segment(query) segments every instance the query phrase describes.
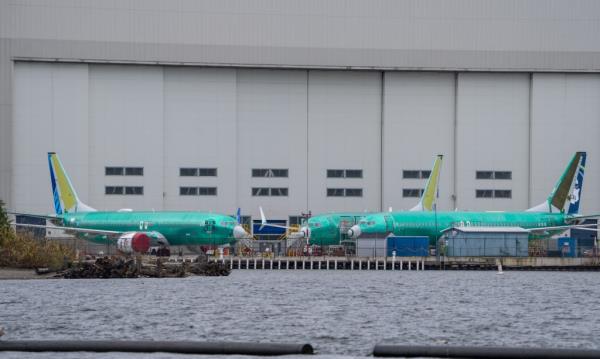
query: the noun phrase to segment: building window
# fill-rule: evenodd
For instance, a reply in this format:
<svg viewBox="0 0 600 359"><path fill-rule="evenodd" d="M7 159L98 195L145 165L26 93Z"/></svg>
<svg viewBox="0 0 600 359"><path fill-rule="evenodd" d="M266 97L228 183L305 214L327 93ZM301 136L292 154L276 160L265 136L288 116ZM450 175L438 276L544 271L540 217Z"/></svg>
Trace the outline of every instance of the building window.
<svg viewBox="0 0 600 359"><path fill-rule="evenodd" d="M217 194L217 188L215 187L180 187L180 195L183 196L198 196L196 195L205 196L216 196Z"/></svg>
<svg viewBox="0 0 600 359"><path fill-rule="evenodd" d="M493 190L485 189L480 189L476 190L476 198L493 198Z"/></svg>
<svg viewBox="0 0 600 359"><path fill-rule="evenodd" d="M493 171L476 171L476 179L493 179Z"/></svg>
<svg viewBox="0 0 600 359"><path fill-rule="evenodd" d="M202 196L216 196L217 194L217 188L215 187L198 187L198 194Z"/></svg>
<svg viewBox="0 0 600 359"><path fill-rule="evenodd" d="M198 176L198 168L180 168L180 176Z"/></svg>
<svg viewBox="0 0 600 359"><path fill-rule="evenodd" d="M512 198L512 190L496 190L487 189L483 190L476 190L476 198Z"/></svg>
<svg viewBox="0 0 600 359"><path fill-rule="evenodd" d="M288 169L252 169L252 177L288 177Z"/></svg>
<svg viewBox="0 0 600 359"><path fill-rule="evenodd" d="M105 186L105 194L108 195L143 195L143 186Z"/></svg>
<svg viewBox="0 0 600 359"><path fill-rule="evenodd" d="M105 167L105 175L108 176L113 176L117 175L120 176L124 175L129 176L143 176L143 167Z"/></svg>
<svg viewBox="0 0 600 359"><path fill-rule="evenodd" d="M512 191L510 190L495 190L494 193L494 197L497 198L511 198L512 196Z"/></svg>
<svg viewBox="0 0 600 359"><path fill-rule="evenodd" d="M121 176L124 174L124 168L122 167L105 167L105 175L108 176L118 175Z"/></svg>
<svg viewBox="0 0 600 359"><path fill-rule="evenodd" d="M348 178L362 178L363 176L363 171L358 169L349 169L345 170L345 177Z"/></svg>
<svg viewBox="0 0 600 359"><path fill-rule="evenodd" d="M497 179L503 179L508 180L512 179L512 172L510 171L495 171L494 174L494 178Z"/></svg>
<svg viewBox="0 0 600 359"><path fill-rule="evenodd" d="M327 196L330 197L343 197L344 195L344 189L342 188L327 188Z"/></svg>
<svg viewBox="0 0 600 359"><path fill-rule="evenodd" d="M269 196L269 188L260 187L258 188L252 188L252 196Z"/></svg>
<svg viewBox="0 0 600 359"><path fill-rule="evenodd" d="M512 172L510 171L476 171L476 179L493 179L504 180L508 180L512 179Z"/></svg>
<svg viewBox="0 0 600 359"><path fill-rule="evenodd" d="M124 187L122 186L105 186L105 194L108 195L123 195L124 191Z"/></svg>
<svg viewBox="0 0 600 359"><path fill-rule="evenodd" d="M363 176L363 170L359 169L328 169L326 173L328 178L362 178Z"/></svg>
<svg viewBox="0 0 600 359"><path fill-rule="evenodd" d="M126 186L125 189L125 194L128 195L143 195L143 187L141 186Z"/></svg>
<svg viewBox="0 0 600 359"><path fill-rule="evenodd" d="M424 191L424 189L416 189L404 188L403 191L403 197L407 198L410 197L414 197L418 198L421 197Z"/></svg>
<svg viewBox="0 0 600 359"><path fill-rule="evenodd" d="M270 191L270 195L273 196L288 196L288 188L271 188Z"/></svg>
<svg viewBox="0 0 600 359"><path fill-rule="evenodd" d="M429 170L403 170L403 178L406 179L426 179L430 177L431 171Z"/></svg>
<svg viewBox="0 0 600 359"><path fill-rule="evenodd" d="M301 226L305 223L306 219L305 217L301 216L289 216L289 222L288 222L290 226Z"/></svg>
<svg viewBox="0 0 600 359"><path fill-rule="evenodd" d="M185 177L190 176L211 177L216 177L217 175L217 168L180 168L180 176Z"/></svg>
<svg viewBox="0 0 600 359"><path fill-rule="evenodd" d="M362 197L362 189L360 188L348 188L346 189L345 190L345 196L348 197Z"/></svg>
<svg viewBox="0 0 600 359"><path fill-rule="evenodd" d="M327 177L330 178L343 178L344 176L344 170L328 169L327 172Z"/></svg>
<svg viewBox="0 0 600 359"><path fill-rule="evenodd" d="M217 175L217 168L199 168L198 171L198 175L202 177L216 177Z"/></svg>
<svg viewBox="0 0 600 359"><path fill-rule="evenodd" d="M414 170L403 170L403 178L406 179L419 179L420 177L420 171Z"/></svg>
<svg viewBox="0 0 600 359"><path fill-rule="evenodd" d="M255 187L253 188L252 189L252 196L266 196L283 197L288 196L288 188L277 188L259 187Z"/></svg>
<svg viewBox="0 0 600 359"><path fill-rule="evenodd" d="M125 175L130 176L143 176L143 167L125 167Z"/></svg>
<svg viewBox="0 0 600 359"><path fill-rule="evenodd" d="M196 187L180 187L180 195L182 196L193 195L193 196L197 195L198 191L198 188Z"/></svg>
<svg viewBox="0 0 600 359"><path fill-rule="evenodd" d="M362 197L363 193L363 192L362 188L327 188L327 197Z"/></svg>

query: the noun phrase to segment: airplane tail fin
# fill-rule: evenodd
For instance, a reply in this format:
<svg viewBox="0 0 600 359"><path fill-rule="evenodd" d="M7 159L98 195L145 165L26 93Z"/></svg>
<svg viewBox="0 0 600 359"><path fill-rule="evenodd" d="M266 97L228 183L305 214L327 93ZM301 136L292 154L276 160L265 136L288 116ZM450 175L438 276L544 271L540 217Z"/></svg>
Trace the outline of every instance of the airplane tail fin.
<svg viewBox="0 0 600 359"><path fill-rule="evenodd" d="M577 174L574 186L570 196L569 197L569 203L568 214L577 214L579 211L580 201L582 192L584 175L586 158L586 152L582 152L582 157L577 170Z"/></svg>
<svg viewBox="0 0 600 359"><path fill-rule="evenodd" d="M586 152L576 152L545 202L529 209L527 211L538 212L563 212L567 200L570 200L569 212L578 213L581 188L583 183L583 179L586 156ZM573 185L575 179L575 187L572 194L569 193Z"/></svg>
<svg viewBox="0 0 600 359"><path fill-rule="evenodd" d="M48 159L53 198L55 211L58 215L65 213L80 212L87 212L94 211L96 210L86 205L80 201L72 184L57 154L53 152L48 152Z"/></svg>
<svg viewBox="0 0 600 359"><path fill-rule="evenodd" d="M443 155L437 155L430 175L421 198L419 202L416 206L411 209L411 211L430 211L433 209L433 205L436 200L439 180L439 176L442 162L443 158Z"/></svg>

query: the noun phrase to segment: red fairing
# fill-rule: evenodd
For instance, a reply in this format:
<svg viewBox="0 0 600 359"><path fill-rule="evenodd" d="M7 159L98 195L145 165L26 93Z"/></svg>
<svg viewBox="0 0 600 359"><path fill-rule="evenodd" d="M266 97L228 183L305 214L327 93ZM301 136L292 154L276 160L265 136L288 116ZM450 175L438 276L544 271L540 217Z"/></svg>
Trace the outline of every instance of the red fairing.
<svg viewBox="0 0 600 359"><path fill-rule="evenodd" d="M131 246L134 252L143 253L147 252L149 250L151 241L148 235L144 233L140 232L138 232L133 235L131 243Z"/></svg>

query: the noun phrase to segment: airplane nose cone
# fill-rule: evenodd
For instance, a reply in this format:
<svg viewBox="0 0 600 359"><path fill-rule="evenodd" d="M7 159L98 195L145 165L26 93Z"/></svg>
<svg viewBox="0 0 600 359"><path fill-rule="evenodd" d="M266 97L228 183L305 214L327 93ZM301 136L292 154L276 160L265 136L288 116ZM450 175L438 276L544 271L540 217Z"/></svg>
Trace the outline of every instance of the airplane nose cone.
<svg viewBox="0 0 600 359"><path fill-rule="evenodd" d="M248 233L245 230L241 225L236 225L233 230L233 236L237 239L247 238L248 237Z"/></svg>
<svg viewBox="0 0 600 359"><path fill-rule="evenodd" d="M357 225L353 225L348 231L348 236L352 238L357 238L360 236L361 232L360 227Z"/></svg>

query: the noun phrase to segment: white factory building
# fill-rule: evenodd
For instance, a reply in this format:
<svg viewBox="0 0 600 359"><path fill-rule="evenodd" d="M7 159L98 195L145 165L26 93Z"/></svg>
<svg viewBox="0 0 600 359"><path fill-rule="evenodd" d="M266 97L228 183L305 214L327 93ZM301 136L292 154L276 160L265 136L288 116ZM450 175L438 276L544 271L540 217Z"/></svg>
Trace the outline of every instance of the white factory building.
<svg viewBox="0 0 600 359"><path fill-rule="evenodd" d="M543 202L576 150L588 153L582 204L583 213L600 213L600 1L413 0L401 1L346 0L214 1L127 0L0 1L0 197L11 210L50 214L53 210L46 152L57 151L82 200L97 209L196 210L233 214L237 208L256 219L261 204L271 219L287 220L304 212L401 210L415 205L436 154L444 154L438 210L522 210Z"/></svg>

